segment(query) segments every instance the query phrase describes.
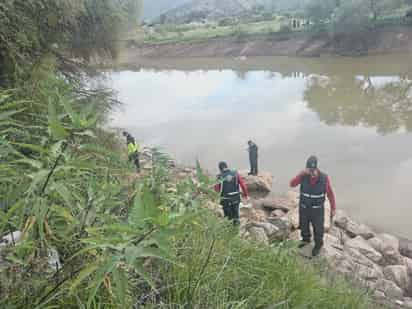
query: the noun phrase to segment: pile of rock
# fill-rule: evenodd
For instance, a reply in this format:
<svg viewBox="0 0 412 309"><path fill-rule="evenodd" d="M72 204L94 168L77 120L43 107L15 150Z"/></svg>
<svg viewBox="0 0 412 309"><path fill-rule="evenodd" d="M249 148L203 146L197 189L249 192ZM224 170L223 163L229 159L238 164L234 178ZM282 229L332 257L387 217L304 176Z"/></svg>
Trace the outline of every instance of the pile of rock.
<svg viewBox="0 0 412 309"><path fill-rule="evenodd" d="M388 302L394 306L412 308L412 299L407 296L412 296L412 241L401 239L385 233L378 234L365 224L358 223L339 209L333 223L330 219L330 206L326 202L325 221L325 244L320 257L325 259L330 268L346 276L351 280L355 281L370 290L376 298L384 302ZM246 239L266 244L287 239L296 240L300 239L298 206L299 196L298 192L289 192L281 196L269 196L251 201L253 206L241 206L241 235ZM255 187L248 187L253 191Z"/></svg>

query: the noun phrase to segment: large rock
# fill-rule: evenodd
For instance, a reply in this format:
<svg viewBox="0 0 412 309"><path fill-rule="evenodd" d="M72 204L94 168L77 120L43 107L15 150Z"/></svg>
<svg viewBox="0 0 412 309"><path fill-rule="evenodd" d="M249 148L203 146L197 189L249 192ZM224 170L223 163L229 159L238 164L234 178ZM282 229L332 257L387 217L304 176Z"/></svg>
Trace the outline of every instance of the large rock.
<svg viewBox="0 0 412 309"><path fill-rule="evenodd" d="M376 290L383 292L384 292L387 297L394 299L401 299L403 296L403 290L399 287L392 281L383 279L380 279L375 286Z"/></svg>
<svg viewBox="0 0 412 309"><path fill-rule="evenodd" d="M339 239L329 234L325 234L324 239L324 246L322 252L323 256L328 260L330 261L339 260L344 258L343 246L340 243Z"/></svg>
<svg viewBox="0 0 412 309"><path fill-rule="evenodd" d="M386 266L383 270L385 276L387 280L389 280L395 282L397 286L404 290L408 288L410 283L410 279L408 274L408 270L407 266L401 265L389 265L391 266Z"/></svg>
<svg viewBox="0 0 412 309"><path fill-rule="evenodd" d="M373 237L375 235L373 231L369 227L364 224L360 224L351 219L344 211L340 210L338 210L336 214L335 223L337 226L341 228L351 237L361 236L365 239L369 239Z"/></svg>
<svg viewBox="0 0 412 309"><path fill-rule="evenodd" d="M337 271L343 274L347 275L351 278L360 281L365 285L369 286L373 285L376 280L384 278L384 275L380 267L367 258L356 250L351 248L344 250L342 255L338 254L341 252L335 247L333 248L337 250L335 253L335 260L334 265Z"/></svg>
<svg viewBox="0 0 412 309"><path fill-rule="evenodd" d="M399 244L399 250L402 255L408 257L408 258L412 258L412 241L410 240L404 239L400 239Z"/></svg>
<svg viewBox="0 0 412 309"><path fill-rule="evenodd" d="M298 229L300 224L299 223L299 208L296 208L292 210L287 214L287 217L289 221L294 229Z"/></svg>
<svg viewBox="0 0 412 309"><path fill-rule="evenodd" d="M267 193L271 192L272 188L273 180L273 176L269 173L265 172L261 172L258 176L248 175L248 171L242 171L240 172L241 176L245 179L245 182L250 192Z"/></svg>
<svg viewBox="0 0 412 309"><path fill-rule="evenodd" d="M399 240L395 237L391 235L387 234L380 234L368 240L372 247L383 255L384 259L382 264L389 265L399 265L403 264L403 258L399 251Z"/></svg>
<svg viewBox="0 0 412 309"><path fill-rule="evenodd" d="M269 244L269 240L264 229L265 228L252 226L248 230L249 234L249 238L253 241L265 244Z"/></svg>
<svg viewBox="0 0 412 309"><path fill-rule="evenodd" d="M267 221L271 223L273 225L277 227L278 231L276 235L276 239L281 240L287 239L291 231L291 224L287 218L286 217L282 217L280 218L268 218Z"/></svg>
<svg viewBox="0 0 412 309"><path fill-rule="evenodd" d="M285 212L289 212L289 211L298 207L299 201L299 194L293 191L288 191L285 195L281 196L273 196L262 199L256 201L256 204L262 207L272 210L281 210Z"/></svg>
<svg viewBox="0 0 412 309"><path fill-rule="evenodd" d="M273 211L272 211L270 215L272 217L279 217L277 218L285 216L286 213L283 210L277 209Z"/></svg>
<svg viewBox="0 0 412 309"><path fill-rule="evenodd" d="M260 221L262 222L266 220L267 216L266 212L260 209L256 209L252 207L248 206L241 206L240 209L240 217L249 221Z"/></svg>
<svg viewBox="0 0 412 309"><path fill-rule="evenodd" d="M296 208L299 205L293 201L285 197L269 197L265 198L259 199L254 203L256 207L263 208L270 210L281 210L285 212L289 212L292 209Z"/></svg>
<svg viewBox="0 0 412 309"><path fill-rule="evenodd" d="M339 241L342 245L346 243L350 238L345 232L345 231L339 228L335 225L332 225L328 232L328 234L329 234L339 239Z"/></svg>
<svg viewBox="0 0 412 309"><path fill-rule="evenodd" d="M281 235L280 230L278 227L268 222L250 222L246 224L246 229L249 230L253 227L262 228L263 228L269 240L274 240L276 239Z"/></svg>
<svg viewBox="0 0 412 309"><path fill-rule="evenodd" d="M379 264L382 260L382 254L375 250L365 239L360 236L358 236L350 240L345 243L345 250L348 249L355 249L375 263Z"/></svg>

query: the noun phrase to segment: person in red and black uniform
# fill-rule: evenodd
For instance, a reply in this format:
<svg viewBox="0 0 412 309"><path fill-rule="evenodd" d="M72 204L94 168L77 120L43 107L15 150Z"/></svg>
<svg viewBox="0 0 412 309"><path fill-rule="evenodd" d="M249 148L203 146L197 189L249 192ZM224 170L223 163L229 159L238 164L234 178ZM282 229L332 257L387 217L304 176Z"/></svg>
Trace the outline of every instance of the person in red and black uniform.
<svg viewBox="0 0 412 309"><path fill-rule="evenodd" d="M241 200L241 194L243 194L244 198L248 199L248 191L243 179L236 170L230 170L226 162L219 162L219 169L220 173L217 177L219 183L215 185L215 190L220 193L221 199L220 204L222 205L225 217L232 221L234 225L240 225L240 217L239 208Z"/></svg>
<svg viewBox="0 0 412 309"><path fill-rule="evenodd" d="M307 161L305 170L298 174L295 178L291 180L290 185L292 187L300 186L299 220L301 232L302 241L299 247L301 248L310 243L311 237L310 224L313 225L315 245L312 252L312 256L318 256L323 245L324 229L324 205L327 195L331 208L331 216L334 217L336 213L336 207L335 196L331 184L330 178L318 169L318 160L315 156L311 156Z"/></svg>

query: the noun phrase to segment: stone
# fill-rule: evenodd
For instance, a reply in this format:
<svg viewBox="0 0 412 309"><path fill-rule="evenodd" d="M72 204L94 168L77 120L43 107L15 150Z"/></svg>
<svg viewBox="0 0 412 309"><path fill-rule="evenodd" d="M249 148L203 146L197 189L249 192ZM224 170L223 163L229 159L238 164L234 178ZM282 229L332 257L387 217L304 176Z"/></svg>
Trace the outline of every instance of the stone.
<svg viewBox="0 0 412 309"><path fill-rule="evenodd" d="M327 234L325 234L324 241L324 246L322 250L322 255L328 260L338 260L343 258L343 246L339 244L339 239L331 235Z"/></svg>
<svg viewBox="0 0 412 309"><path fill-rule="evenodd" d="M286 217L282 217L280 218L268 218L268 222L277 227L278 231L276 234L276 239L280 240L284 240L287 239L290 233L291 229L291 225L287 218Z"/></svg>
<svg viewBox="0 0 412 309"><path fill-rule="evenodd" d="M260 221L262 222L266 220L267 216L267 215L264 211L260 209L256 209L252 207L248 206L243 206L241 207L240 208L240 218L245 218L250 221Z"/></svg>
<svg viewBox="0 0 412 309"><path fill-rule="evenodd" d="M388 234L379 234L378 236L383 242L383 250L385 250L387 248L392 248L397 251L399 251L399 239L396 237L392 235Z"/></svg>
<svg viewBox="0 0 412 309"><path fill-rule="evenodd" d="M373 295L374 295L375 298L378 299L382 300L386 298L385 293L381 291L377 290L375 290Z"/></svg>
<svg viewBox="0 0 412 309"><path fill-rule="evenodd" d="M392 281L383 279L379 279L381 280L378 280L376 286L375 285L376 290L383 292L388 297L394 299L399 299L403 297L403 290L399 287Z"/></svg>
<svg viewBox="0 0 412 309"><path fill-rule="evenodd" d="M412 277L412 259L405 257L404 260L404 264L407 268L409 276Z"/></svg>
<svg viewBox="0 0 412 309"><path fill-rule="evenodd" d="M335 225L332 225L328 232L327 233L339 239L339 241L342 245L346 243L346 241L350 240L350 238L345 232L345 231L339 228Z"/></svg>
<svg viewBox="0 0 412 309"><path fill-rule="evenodd" d="M264 229L264 228L253 226L248 229L249 234L249 238L253 241L265 244L269 244L269 240Z"/></svg>
<svg viewBox="0 0 412 309"><path fill-rule="evenodd" d="M399 248L400 254L406 257L411 258L412 258L412 241L407 239L402 238L402 239L399 240Z"/></svg>
<svg viewBox="0 0 412 309"><path fill-rule="evenodd" d="M395 237L389 234L380 234L368 240L372 247L383 255L384 259L381 264L388 265L403 265L403 258L399 251L399 240Z"/></svg>
<svg viewBox="0 0 412 309"><path fill-rule="evenodd" d="M301 232L300 230L297 230L293 231L290 233L288 238L291 240L298 241L302 240L301 239Z"/></svg>
<svg viewBox="0 0 412 309"><path fill-rule="evenodd" d="M397 305L403 307L404 306L404 302L400 300L396 300L395 303Z"/></svg>
<svg viewBox="0 0 412 309"><path fill-rule="evenodd" d="M354 237L356 238L351 239L345 243L345 250L351 248L355 249L375 263L380 263L382 259L382 254L375 250L365 239L360 236Z"/></svg>
<svg viewBox="0 0 412 309"><path fill-rule="evenodd" d="M371 228L364 224L360 224L351 219L344 211L340 210L338 210L336 214L336 217L334 221L337 226L341 228L351 237L361 236L365 239L369 239L373 237L375 235Z"/></svg>
<svg viewBox="0 0 412 309"><path fill-rule="evenodd" d="M246 229L248 230L252 227L254 227L263 228L265 232L269 239L275 235L279 232L279 229L274 225L268 222L255 222L251 221L253 222L248 222L246 225Z"/></svg>
<svg viewBox="0 0 412 309"><path fill-rule="evenodd" d="M300 193L295 191L288 191L285 195L286 198L292 203L294 203L295 207L297 207L299 203L300 197Z"/></svg>
<svg viewBox="0 0 412 309"><path fill-rule="evenodd" d="M60 258L59 254L55 248L50 248L47 250L48 256L48 264L51 270L55 271L56 272L62 268L61 261L60 263Z"/></svg>
<svg viewBox="0 0 412 309"><path fill-rule="evenodd" d="M4 247L18 243L22 240L22 237L23 235L21 231L15 231L13 232L8 234L4 236L0 239L0 247Z"/></svg>
<svg viewBox="0 0 412 309"><path fill-rule="evenodd" d="M405 298L403 299L404 303L404 307L407 308L412 308L412 298L406 297L408 298Z"/></svg>
<svg viewBox="0 0 412 309"><path fill-rule="evenodd" d="M288 212L293 209L298 207L298 202L289 198L285 196L278 196L274 197L270 197L261 199L256 201L256 204L260 207L262 207L271 210L281 210L285 212Z"/></svg>
<svg viewBox="0 0 412 309"><path fill-rule="evenodd" d="M277 209L275 210L272 212L271 211L271 216L276 217L281 217L285 216L286 213L283 210Z"/></svg>
<svg viewBox="0 0 412 309"><path fill-rule="evenodd" d="M266 172L262 172L258 175L256 176L252 175L248 175L248 171L240 171L240 174L244 179L249 191L251 192L255 192L268 193L272 191L273 177L270 173Z"/></svg>
<svg viewBox="0 0 412 309"><path fill-rule="evenodd" d="M347 262L348 268L350 266L349 271L352 275L355 274L356 278L361 279L365 281L377 280L378 279L383 279L384 275L380 267L374 263L369 259L357 250L352 248L345 248L344 253L344 258Z"/></svg>
<svg viewBox="0 0 412 309"><path fill-rule="evenodd" d="M407 266L403 265L389 265L391 266L386 266L383 270L386 279L395 282L397 286L404 290L408 288L410 283L410 279L408 274L408 270Z"/></svg>
<svg viewBox="0 0 412 309"><path fill-rule="evenodd" d="M289 221L294 229L298 229L300 224L299 223L299 208L296 208L292 210L287 214L287 217Z"/></svg>

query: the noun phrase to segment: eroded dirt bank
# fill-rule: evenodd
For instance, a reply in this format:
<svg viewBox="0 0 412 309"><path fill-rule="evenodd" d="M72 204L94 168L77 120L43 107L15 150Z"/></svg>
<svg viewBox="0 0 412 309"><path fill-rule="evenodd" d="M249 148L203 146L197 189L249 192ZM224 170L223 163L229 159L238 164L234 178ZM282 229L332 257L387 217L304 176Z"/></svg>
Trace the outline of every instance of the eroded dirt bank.
<svg viewBox="0 0 412 309"><path fill-rule="evenodd" d="M360 56L393 53L412 53L412 27L395 27L383 30L347 35L341 35L332 37L326 33L310 36L306 33L278 34L262 37L228 38L215 39L206 41L153 44L143 44L128 42L126 47L121 53L119 59L120 64L133 63L142 59L153 58L231 57L287 56L317 57L323 55Z"/></svg>

